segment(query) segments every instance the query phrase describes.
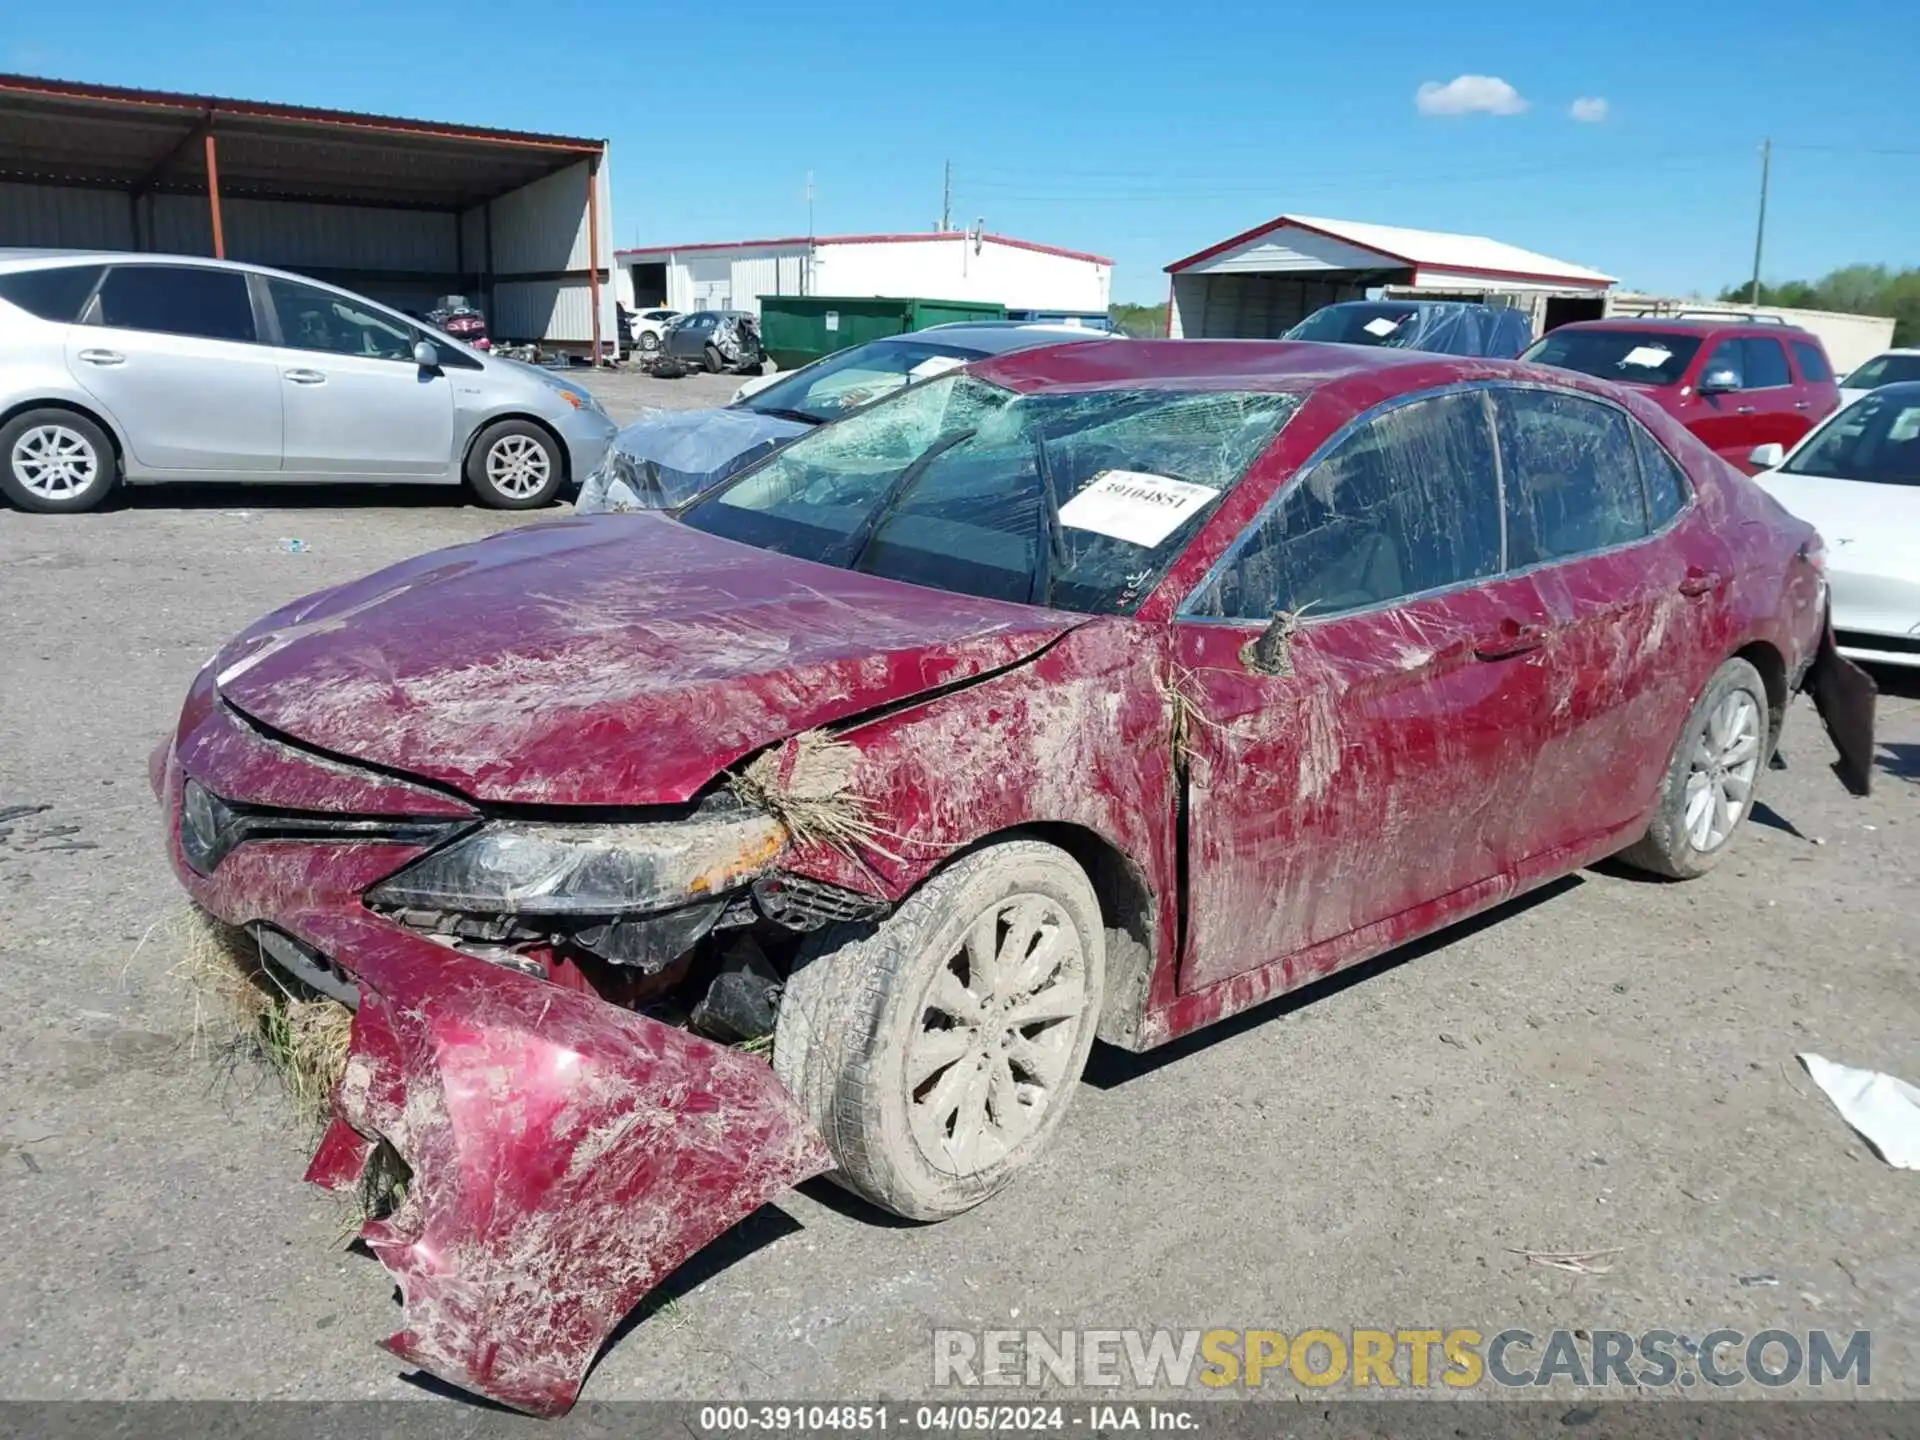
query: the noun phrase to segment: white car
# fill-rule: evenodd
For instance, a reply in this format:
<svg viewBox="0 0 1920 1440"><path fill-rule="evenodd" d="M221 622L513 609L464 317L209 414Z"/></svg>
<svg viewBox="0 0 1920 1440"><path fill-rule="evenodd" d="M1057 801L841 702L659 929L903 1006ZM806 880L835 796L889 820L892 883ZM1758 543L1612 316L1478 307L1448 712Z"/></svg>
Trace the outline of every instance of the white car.
<svg viewBox="0 0 1920 1440"><path fill-rule="evenodd" d="M1886 385L1845 406L1807 434L1789 453L1776 443L1755 448L1749 459L1762 468L1755 481L1794 514L1817 527L1827 547L1826 572L1831 588L1832 619L1840 652L1852 658L1891 665L1920 666L1920 380Z"/></svg>
<svg viewBox="0 0 1920 1440"><path fill-rule="evenodd" d="M1860 366L1840 381L1840 401L1843 407L1874 389L1887 384L1910 381L1920 381L1920 348L1895 348L1882 353Z"/></svg>
<svg viewBox="0 0 1920 1440"><path fill-rule="evenodd" d="M628 340L634 348L649 352L659 349L665 328L682 313L661 307L634 313L630 318Z"/></svg>

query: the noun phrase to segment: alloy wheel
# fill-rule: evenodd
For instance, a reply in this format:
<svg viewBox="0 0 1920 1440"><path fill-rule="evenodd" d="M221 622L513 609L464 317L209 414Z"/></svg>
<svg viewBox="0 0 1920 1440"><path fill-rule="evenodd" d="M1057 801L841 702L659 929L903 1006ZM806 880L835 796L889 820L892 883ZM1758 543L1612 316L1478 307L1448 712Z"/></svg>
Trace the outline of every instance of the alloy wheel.
<svg viewBox="0 0 1920 1440"><path fill-rule="evenodd" d="M89 490L100 474L99 455L85 436L61 424L38 425L23 432L12 447L10 461L13 475L23 489L46 500L65 500Z"/></svg>
<svg viewBox="0 0 1920 1440"><path fill-rule="evenodd" d="M551 461L544 446L530 435L514 434L500 438L489 449L486 460L487 479L499 493L514 499L526 499L539 493L547 484L551 475Z"/></svg>
<svg viewBox="0 0 1920 1440"><path fill-rule="evenodd" d="M1063 907L1046 896L1026 894L1003 900L979 917L930 982L905 1058L909 1122L919 1150L939 1169L958 1176L977 1174L1001 1162L1034 1132L1069 1083L1081 1019L1088 1005L1085 944Z"/></svg>
<svg viewBox="0 0 1920 1440"><path fill-rule="evenodd" d="M1687 780L1684 819L1689 842L1701 852L1717 850L1730 838L1750 803L1760 761L1762 721L1758 704L1745 690L1733 690L1714 708L1694 749Z"/></svg>

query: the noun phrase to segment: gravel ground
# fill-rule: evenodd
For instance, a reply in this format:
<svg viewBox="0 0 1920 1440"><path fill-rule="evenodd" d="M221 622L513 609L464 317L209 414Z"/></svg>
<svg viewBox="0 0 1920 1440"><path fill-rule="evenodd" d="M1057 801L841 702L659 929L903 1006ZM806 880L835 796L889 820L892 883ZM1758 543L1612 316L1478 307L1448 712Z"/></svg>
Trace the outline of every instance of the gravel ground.
<svg viewBox="0 0 1920 1440"><path fill-rule="evenodd" d="M1809 707L1795 705L1784 743L1792 768L1766 777L1766 808L1720 871L1685 886L1594 870L1329 985L1147 1058L1101 1050L1051 1153L1008 1195L938 1228L891 1224L818 1181L760 1211L671 1280L588 1380L587 1398L910 1395L926 1391L932 1326L1454 1327L1742 1329L1873 1328L1873 1394L1920 1396L1920 1218L1912 1177L1889 1169L1853 1136L1792 1060L1802 1050L1920 1080L1920 921L1912 903L1920 809L1920 686L1884 676L1882 768L1872 800L1844 796ZM181 902L161 853L145 765L199 663L230 633L270 607L409 555L522 523L442 493L147 492L111 513L63 519L0 512L0 805L48 805L0 836L0 1294L0 1393L7 1397L419 1397L423 1389L372 1344L397 1318L392 1284L375 1261L342 1249L342 1210L299 1180L307 1152L272 1085L245 1068L221 1076L190 1049L192 1015L159 925ZM618 415L644 403L715 404L737 380L595 377ZM1527 1264L1518 1251L1621 1248L1609 1274L1578 1276Z"/></svg>

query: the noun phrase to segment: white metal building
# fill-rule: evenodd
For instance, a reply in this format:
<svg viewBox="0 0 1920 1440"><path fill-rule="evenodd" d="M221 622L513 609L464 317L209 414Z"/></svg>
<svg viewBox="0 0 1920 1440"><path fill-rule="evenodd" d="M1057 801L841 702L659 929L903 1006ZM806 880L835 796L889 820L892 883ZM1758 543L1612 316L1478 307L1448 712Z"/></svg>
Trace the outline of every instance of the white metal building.
<svg viewBox="0 0 1920 1440"><path fill-rule="evenodd" d="M1016 311L1032 311L1049 316L1106 316L1110 298L1112 262L1109 258L981 231L798 237L643 248L616 252L621 298L639 310L662 305L676 310L741 309L758 313L761 295L879 296L999 302Z"/></svg>
<svg viewBox="0 0 1920 1440"><path fill-rule="evenodd" d="M257 262L312 275L405 309L428 310L441 294L463 293L481 300L495 337L612 351L616 341L607 147L603 141L521 133L283 105L0 75L0 246L119 249L205 255Z"/></svg>
<svg viewBox="0 0 1920 1440"><path fill-rule="evenodd" d="M1528 309L1537 334L1569 320L1601 318L1614 277L1487 238L1315 217L1284 215L1170 264L1169 335L1178 338L1274 338L1323 305L1384 293L1388 296L1468 300Z"/></svg>

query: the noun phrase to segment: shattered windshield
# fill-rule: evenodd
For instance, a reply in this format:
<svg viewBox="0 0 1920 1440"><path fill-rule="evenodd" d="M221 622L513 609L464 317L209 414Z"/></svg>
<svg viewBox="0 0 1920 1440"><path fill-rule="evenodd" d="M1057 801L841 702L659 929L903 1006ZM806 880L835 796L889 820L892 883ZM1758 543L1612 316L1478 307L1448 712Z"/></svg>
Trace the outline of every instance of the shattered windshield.
<svg viewBox="0 0 1920 1440"><path fill-rule="evenodd" d="M1300 407L1299 394L1123 389L1071 394L1020 394L961 375L934 380L803 437L682 515L692 527L781 553L949 591L1091 613L1118 613L1135 606L1216 506Z"/></svg>

